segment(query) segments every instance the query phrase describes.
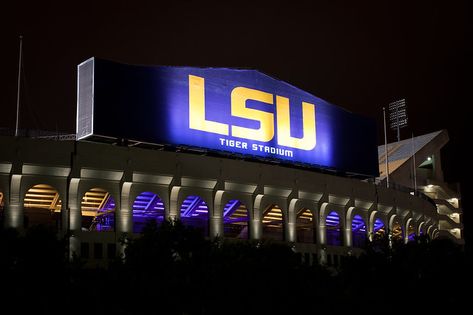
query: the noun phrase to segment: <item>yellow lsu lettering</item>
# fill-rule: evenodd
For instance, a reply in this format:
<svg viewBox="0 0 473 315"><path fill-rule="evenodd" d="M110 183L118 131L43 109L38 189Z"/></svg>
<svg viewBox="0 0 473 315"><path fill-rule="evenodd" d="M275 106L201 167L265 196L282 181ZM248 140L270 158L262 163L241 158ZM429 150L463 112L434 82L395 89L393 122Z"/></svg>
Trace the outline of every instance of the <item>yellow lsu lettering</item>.
<svg viewBox="0 0 473 315"><path fill-rule="evenodd" d="M290 99L276 95L277 122L278 142L277 144L304 150L312 150L316 145L315 113L315 107L312 103L302 102L303 131L304 133L303 138L295 138L290 136L290 124L289 101Z"/></svg>
<svg viewBox="0 0 473 315"><path fill-rule="evenodd" d="M273 105L273 95L262 91L243 87L235 87L231 93L231 112L232 116L244 118L259 121L260 125L258 129L249 128L238 126L231 126L232 136L264 142L272 140L274 136L274 114L246 107L246 100L253 100L268 104ZM305 150L312 150L316 145L315 107L312 103L302 102L303 138L295 138L290 135L290 122L289 99L281 96L276 95L277 131L279 145ZM205 80L201 77L189 75L189 128L202 131L224 135L229 135L229 128L228 124L207 120L205 117Z"/></svg>
<svg viewBox="0 0 473 315"><path fill-rule="evenodd" d="M211 121L205 119L205 99L204 78L199 77L197 76L189 75L189 128L203 131L225 135L229 136L228 126L227 124Z"/></svg>
<svg viewBox="0 0 473 315"><path fill-rule="evenodd" d="M274 136L274 122L273 115L274 114L246 107L246 100L254 100L269 104L273 104L273 95L268 93L243 87L235 87L231 93L231 112L232 116L256 120L260 122L260 129L254 129L236 126L232 126L232 136L265 142L270 141Z"/></svg>

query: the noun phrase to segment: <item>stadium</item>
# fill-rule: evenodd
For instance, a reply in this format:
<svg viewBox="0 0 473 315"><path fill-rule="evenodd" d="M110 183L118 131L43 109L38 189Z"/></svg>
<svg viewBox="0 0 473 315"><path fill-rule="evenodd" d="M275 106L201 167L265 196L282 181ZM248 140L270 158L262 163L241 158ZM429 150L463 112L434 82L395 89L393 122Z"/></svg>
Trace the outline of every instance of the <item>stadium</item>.
<svg viewBox="0 0 473 315"><path fill-rule="evenodd" d="M448 238L463 245L461 198L457 190L444 182L441 161L441 149L449 141L447 131L443 130L377 147L375 122L347 111L286 83L254 70L210 68L133 66L92 58L78 66L76 135L60 135L0 136L0 210L5 226L23 230L40 223L56 228L59 236L68 236L70 256L80 256L92 264L99 264L124 253L122 238L138 236L148 221L180 220L186 225L194 227L209 238L267 240L290 243L306 262L339 265L344 256L359 255L366 243L380 236L388 236L390 241L408 242L423 234L433 238Z"/></svg>

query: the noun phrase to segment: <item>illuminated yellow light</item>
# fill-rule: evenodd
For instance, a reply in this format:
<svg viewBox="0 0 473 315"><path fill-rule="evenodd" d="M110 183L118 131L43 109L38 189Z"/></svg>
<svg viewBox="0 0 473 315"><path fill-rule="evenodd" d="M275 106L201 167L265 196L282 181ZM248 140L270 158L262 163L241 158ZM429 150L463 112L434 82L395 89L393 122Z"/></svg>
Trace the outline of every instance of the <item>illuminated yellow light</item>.
<svg viewBox="0 0 473 315"><path fill-rule="evenodd" d="M215 133L229 136L229 128L227 124L211 121L205 119L205 83L204 78L196 76L189 75L189 128L202 131Z"/></svg>
<svg viewBox="0 0 473 315"><path fill-rule="evenodd" d="M277 227L281 225L282 223L282 212L280 208L276 206L271 206L264 216L262 222L264 224L270 223L273 225L267 225L270 226ZM278 224L276 225L273 224Z"/></svg>
<svg viewBox="0 0 473 315"><path fill-rule="evenodd" d="M300 215L302 216L312 216L312 213L308 210L307 210Z"/></svg>
<svg viewBox="0 0 473 315"><path fill-rule="evenodd" d="M245 128L247 127L232 126L232 136L265 142L272 140L274 136L274 115L271 113L249 108L246 107L246 100L253 100L268 104L273 104L273 96L272 94L257 90L243 87L235 87L231 94L231 103L232 105L231 110L232 116L255 120L260 122L260 127L257 129Z"/></svg>
<svg viewBox="0 0 473 315"><path fill-rule="evenodd" d="M95 217L97 213L96 209L94 210L86 210L83 208L81 212L82 216Z"/></svg>
<svg viewBox="0 0 473 315"><path fill-rule="evenodd" d="M281 96L276 96L277 118L277 124L278 144L281 145L304 150L312 150L316 145L315 112L315 107L312 103L302 102L302 110L303 130L304 134L302 138L295 138L290 135L290 120L289 99Z"/></svg>
<svg viewBox="0 0 473 315"><path fill-rule="evenodd" d="M278 216L268 215L263 218L265 219L278 220L282 220L282 216Z"/></svg>
<svg viewBox="0 0 473 315"><path fill-rule="evenodd" d="M52 187L48 185L44 184L38 184L29 189L26 193L23 201L25 208L33 208L48 209L52 212L60 212L61 208L61 202L58 192Z"/></svg>

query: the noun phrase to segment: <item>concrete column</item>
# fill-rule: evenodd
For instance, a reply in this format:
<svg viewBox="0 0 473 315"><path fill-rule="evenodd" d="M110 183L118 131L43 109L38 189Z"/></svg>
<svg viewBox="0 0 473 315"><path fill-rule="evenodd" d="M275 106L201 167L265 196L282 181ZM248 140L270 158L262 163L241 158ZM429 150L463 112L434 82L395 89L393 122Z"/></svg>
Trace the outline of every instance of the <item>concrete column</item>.
<svg viewBox="0 0 473 315"><path fill-rule="evenodd" d="M210 223L209 230L209 235L210 239L213 239L217 237L223 237L224 235L223 222L222 217L212 216L210 216L209 219L209 225Z"/></svg>
<svg viewBox="0 0 473 315"><path fill-rule="evenodd" d="M130 208L132 203L130 199L130 193L133 183L131 182L123 182L122 186L120 198L120 207L115 210L117 210L116 215L116 228L117 236L121 236L118 234L132 234L133 232L132 209Z"/></svg>
<svg viewBox="0 0 473 315"><path fill-rule="evenodd" d="M5 210L5 226L18 229L23 229L24 219L23 201L21 198L21 187L22 175L12 175L10 183L10 196L8 206Z"/></svg>
<svg viewBox="0 0 473 315"><path fill-rule="evenodd" d="M211 239L218 237L224 237L223 211L225 205L223 201L225 192L223 190L219 190L215 192L215 196L213 204L213 209L209 209L209 222L210 226L209 235Z"/></svg>
<svg viewBox="0 0 473 315"><path fill-rule="evenodd" d="M170 220L176 220L180 217L178 200L180 191L181 191L182 187L180 186L175 186L171 188L170 200L169 205L169 212L168 216Z"/></svg>
<svg viewBox="0 0 473 315"><path fill-rule="evenodd" d="M287 222L285 232L285 241L290 242L296 242L296 223L294 222Z"/></svg>
<svg viewBox="0 0 473 315"><path fill-rule="evenodd" d="M432 229L435 227L431 224L430 223L426 229L426 233L432 240Z"/></svg>
<svg viewBox="0 0 473 315"><path fill-rule="evenodd" d="M296 204L297 206L298 199L292 199L289 204L289 205L285 222L285 241L290 242L296 242L297 240L297 233L296 229L297 229L296 223L297 211Z"/></svg>
<svg viewBox="0 0 473 315"><path fill-rule="evenodd" d="M317 236L318 234L317 243L321 245L326 245L326 226L324 221L323 223L319 221L318 227L318 231Z"/></svg>
<svg viewBox="0 0 473 315"><path fill-rule="evenodd" d="M425 222L421 221L423 222L420 222L417 228L417 233L420 237L421 233L424 235L426 234L425 232L424 225L425 227Z"/></svg>
<svg viewBox="0 0 473 315"><path fill-rule="evenodd" d="M376 215L377 211L374 210L370 212L368 216L367 231L367 238L371 243L374 239L374 223L376 219Z"/></svg>
<svg viewBox="0 0 473 315"><path fill-rule="evenodd" d="M405 224L404 227L404 244L407 244L409 240L409 227L410 223L412 220L412 218L408 218L410 219L407 219Z"/></svg>
<svg viewBox="0 0 473 315"><path fill-rule="evenodd" d="M326 237L326 219L327 213L326 209L328 205L328 203L324 202L320 205L319 210L319 217L317 221L318 222L317 237L317 243L321 245L326 245L327 240Z"/></svg>
<svg viewBox="0 0 473 315"><path fill-rule="evenodd" d="M70 234L69 243L69 258L72 259L76 256L79 257L80 255L80 248L81 240L80 242L81 220L82 217L81 214L79 190L80 178L72 178L70 182L69 189L69 199L67 200L68 206L69 222L69 226L68 224Z"/></svg>
<svg viewBox="0 0 473 315"><path fill-rule="evenodd" d="M373 239L373 234L374 233L370 232L368 225L367 224L366 233L366 239L371 242Z"/></svg>
<svg viewBox="0 0 473 315"><path fill-rule="evenodd" d="M69 214L69 228L72 233L81 231L81 208L80 201L79 190L80 178L72 178L70 182L69 189L69 198L68 202Z"/></svg>
<svg viewBox="0 0 473 315"><path fill-rule="evenodd" d="M123 182L120 195L116 195L120 200L116 204L115 215L116 221L116 239L117 253L119 257L125 257L125 252L127 241L121 242L124 238L128 238L133 232L132 211L130 208L131 202L130 198L130 194L133 183L131 182Z"/></svg>
<svg viewBox="0 0 473 315"><path fill-rule="evenodd" d="M392 243L393 236L393 232L392 234L394 224L397 219L397 215L393 214L388 220L388 226L387 224L388 233L389 247L392 248L392 247L393 241Z"/></svg>
<svg viewBox="0 0 473 315"><path fill-rule="evenodd" d="M263 230L262 221L262 211L261 207L263 206L262 203L264 195L260 194L258 195L257 195L254 201L253 214L250 220L249 225L250 223L249 229L250 227L250 238L253 240L257 240L261 239Z"/></svg>
<svg viewBox="0 0 473 315"><path fill-rule="evenodd" d="M260 240L262 236L262 223L260 219L258 219L254 218L250 220L250 238L253 240Z"/></svg>
<svg viewBox="0 0 473 315"><path fill-rule="evenodd" d="M345 222L346 226L344 230L344 234L343 241L344 246L348 247L352 247L353 246L352 241L352 230L350 225L348 228L349 223L347 222Z"/></svg>

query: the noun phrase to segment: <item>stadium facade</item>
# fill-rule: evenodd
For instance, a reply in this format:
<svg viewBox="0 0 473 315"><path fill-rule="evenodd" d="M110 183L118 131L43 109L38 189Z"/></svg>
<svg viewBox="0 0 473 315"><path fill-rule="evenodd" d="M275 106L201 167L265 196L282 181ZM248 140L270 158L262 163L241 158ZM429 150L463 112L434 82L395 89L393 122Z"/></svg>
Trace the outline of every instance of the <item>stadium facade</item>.
<svg viewBox="0 0 473 315"><path fill-rule="evenodd" d="M51 225L70 239L70 255L79 255L95 265L124 252L121 240L125 237L137 237L148 220L180 219L184 224L198 228L205 236L288 242L309 262L337 264L343 256L359 254L366 243L381 235L387 235L390 240L411 241L421 234L434 238L449 238L463 244L460 196L443 181L439 150L449 141L447 131L441 131L388 145L389 186L386 180L384 146L376 153L376 129L373 122L348 112L287 84L252 70L213 69L128 66L91 58L79 66L77 125L76 140L30 138L26 137L0 137L0 207L5 226L22 230L36 224Z"/></svg>

